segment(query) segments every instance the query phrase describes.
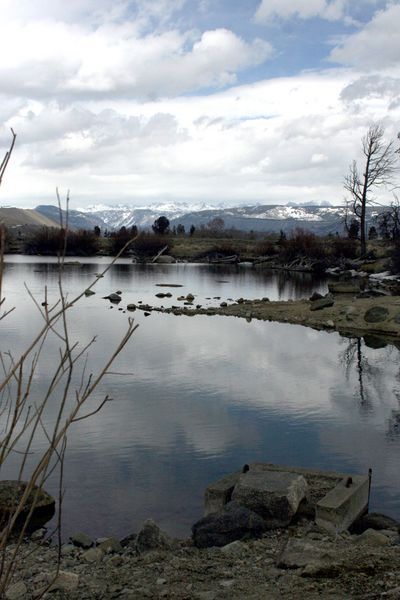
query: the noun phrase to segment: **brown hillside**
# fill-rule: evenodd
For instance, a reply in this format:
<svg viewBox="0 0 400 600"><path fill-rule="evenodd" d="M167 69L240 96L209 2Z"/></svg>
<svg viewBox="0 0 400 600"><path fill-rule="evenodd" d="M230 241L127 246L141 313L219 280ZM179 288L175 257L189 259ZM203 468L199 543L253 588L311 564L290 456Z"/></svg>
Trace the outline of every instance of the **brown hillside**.
<svg viewBox="0 0 400 600"><path fill-rule="evenodd" d="M0 207L0 221L7 227L12 228L28 226L36 226L59 227L59 224L51 219L46 217L33 209L22 209L10 207L11 208Z"/></svg>

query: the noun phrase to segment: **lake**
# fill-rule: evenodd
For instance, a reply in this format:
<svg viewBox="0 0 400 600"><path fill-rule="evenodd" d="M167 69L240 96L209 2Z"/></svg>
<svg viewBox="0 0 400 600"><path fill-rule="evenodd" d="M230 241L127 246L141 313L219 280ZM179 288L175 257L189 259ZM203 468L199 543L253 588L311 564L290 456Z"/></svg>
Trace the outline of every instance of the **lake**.
<svg viewBox="0 0 400 600"><path fill-rule="evenodd" d="M124 332L130 315L140 326L91 399L90 410L108 393L112 398L97 415L76 423L69 433L64 477L63 536L82 530L93 536L115 535L121 537L135 531L146 518L152 517L169 533L181 537L189 535L191 524L202 515L203 491L210 482L248 462L261 461L359 473L373 469L371 508L400 519L400 431L393 415L400 409L399 352L397 347L372 348L361 339L344 338L335 333L319 332L300 326L216 316L185 317L153 312L147 319L141 311L123 312L127 304L141 302L170 307L179 295L194 294L196 303L206 306L237 297L281 299L308 297L314 290L326 292L326 282L304 274L276 273L244 267L223 267L189 264L140 266L121 258L95 286L96 295L81 300L68 314L70 342L79 341L81 347L97 336L88 353L86 372L96 371L113 351ZM24 284L40 304L45 298L45 288L50 304L58 298L58 268L54 258L7 256L4 274L5 308L17 307L1 324L1 350L18 356L41 326L41 317ZM70 299L86 288L111 259L79 259L81 264L65 267L64 290ZM50 335L32 382L31 400L39 401L47 388L55 365L60 344L56 335ZM20 456L14 455L2 468L1 479L15 478ZM59 398L56 394L44 415L44 426L52 427ZM123 301L117 307L101 297L120 289ZM50 493L58 493L55 474L45 485ZM43 433L34 447L36 454L47 445ZM154 297L159 291L172 293L172 299ZM160 287L156 284L181 284L179 288ZM28 469L34 464L35 454L29 456Z"/></svg>

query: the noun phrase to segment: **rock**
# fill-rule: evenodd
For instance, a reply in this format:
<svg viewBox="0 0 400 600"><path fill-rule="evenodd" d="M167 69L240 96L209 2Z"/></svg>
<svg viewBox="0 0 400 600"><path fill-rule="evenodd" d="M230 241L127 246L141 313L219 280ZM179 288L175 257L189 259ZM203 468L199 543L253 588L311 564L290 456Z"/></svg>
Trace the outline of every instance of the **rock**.
<svg viewBox="0 0 400 600"><path fill-rule="evenodd" d="M387 308L382 306L374 306L367 310L364 316L364 320L368 323L373 323L385 321L389 317L389 312Z"/></svg>
<svg viewBox="0 0 400 600"><path fill-rule="evenodd" d="M103 299L107 299L114 303L119 303L121 300L121 296L117 293L112 293L107 296L103 297Z"/></svg>
<svg viewBox="0 0 400 600"><path fill-rule="evenodd" d="M241 541L240 540L236 540L222 547L221 548L221 552L222 552L227 555L238 556L244 553L246 549L246 545Z"/></svg>
<svg viewBox="0 0 400 600"><path fill-rule="evenodd" d="M186 299L187 301L192 302L195 298L193 294L189 293L188 295L187 293Z"/></svg>
<svg viewBox="0 0 400 600"><path fill-rule="evenodd" d="M63 571L59 571L58 576L56 572L52 573L49 578L49 582L53 581L48 591L55 591L57 590L65 592L71 592L75 591L78 587L79 583L79 576L75 573Z"/></svg>
<svg viewBox="0 0 400 600"><path fill-rule="evenodd" d="M383 546L390 545L391 541L389 537L373 529L368 529L361 534L362 535L357 536L353 543L358 544L365 544L369 546L378 547Z"/></svg>
<svg viewBox="0 0 400 600"><path fill-rule="evenodd" d="M216 546L224 546L236 540L260 537L265 529L265 524L262 518L254 512L236 502L230 502L219 512L210 514L196 522L192 527L193 539L195 545L200 548Z"/></svg>
<svg viewBox="0 0 400 600"><path fill-rule="evenodd" d="M319 300L323 298L323 295L315 291L314 291L312 295L310 296L309 300L312 302Z"/></svg>
<svg viewBox="0 0 400 600"><path fill-rule="evenodd" d="M335 326L334 321L332 320L328 320L325 322L325 326L330 329L334 328Z"/></svg>
<svg viewBox="0 0 400 600"><path fill-rule="evenodd" d="M327 544L320 543L311 543L307 540L302 539L290 538L286 544L282 552L277 561L277 568L291 569L306 568L305 575L315 575L323 572L332 574L338 570L339 566L339 559L334 549L330 548Z"/></svg>
<svg viewBox="0 0 400 600"><path fill-rule="evenodd" d="M33 532L30 537L31 541L36 542L41 541L44 537L46 534L46 529L44 528L40 528Z"/></svg>
<svg viewBox="0 0 400 600"><path fill-rule="evenodd" d="M135 304L131 303L129 304L128 304L126 308L127 308L128 311L135 311L137 307L136 306Z"/></svg>
<svg viewBox="0 0 400 600"><path fill-rule="evenodd" d="M154 295L159 298L168 298L172 297L172 294L170 292L164 293L161 292Z"/></svg>
<svg viewBox="0 0 400 600"><path fill-rule="evenodd" d="M64 556L70 556L75 554L76 551L77 553L77 547L72 544L64 544L61 548L61 555Z"/></svg>
<svg viewBox="0 0 400 600"><path fill-rule="evenodd" d="M153 261L159 264L169 264L176 263L176 259L169 255L162 255L158 257L157 257L155 261Z"/></svg>
<svg viewBox="0 0 400 600"><path fill-rule="evenodd" d="M328 295L318 300L313 301L310 307L310 311L322 310L322 309L330 307L334 305L334 300L332 296Z"/></svg>
<svg viewBox="0 0 400 600"><path fill-rule="evenodd" d="M233 500L255 512L267 521L268 528L282 527L288 525L296 512L308 489L307 483L303 476L295 473L285 472L250 470L240 476L239 480L234 489L232 496Z"/></svg>
<svg viewBox="0 0 400 600"><path fill-rule="evenodd" d="M99 547L95 547L97 548L91 548L82 554L82 558L85 562L90 563L100 562L103 558L104 554L103 550Z"/></svg>
<svg viewBox="0 0 400 600"><path fill-rule="evenodd" d="M24 582L20 581L10 586L6 591L5 596L6 600L18 600L24 597L27 593L27 588Z"/></svg>
<svg viewBox="0 0 400 600"><path fill-rule="evenodd" d="M353 531L356 533L361 533L369 529L381 530L384 529L390 529L400 531L400 522L397 521L385 515L378 513L368 513L357 520L353 527Z"/></svg>
<svg viewBox="0 0 400 600"><path fill-rule="evenodd" d="M360 286L355 284L342 282L337 282L333 283L329 283L328 285L328 289L330 293L334 293L339 294L337 293L346 294L356 294L360 292Z"/></svg>
<svg viewBox="0 0 400 600"><path fill-rule="evenodd" d="M94 291L90 289L86 289L84 293L86 297L93 296L91 295L95 295L95 292Z"/></svg>
<svg viewBox="0 0 400 600"><path fill-rule="evenodd" d="M231 501L233 491L236 484L238 483L241 473L240 471L230 474L207 486L204 496L205 504L205 510L204 515L206 516L211 513L220 511L227 503Z"/></svg>
<svg viewBox="0 0 400 600"><path fill-rule="evenodd" d="M149 519L145 521L145 522L136 537L135 544L136 549L140 552L145 552L160 549L170 549L173 541L165 533L161 531L157 524L153 520Z"/></svg>
<svg viewBox="0 0 400 600"><path fill-rule="evenodd" d="M93 546L93 541L89 536L82 532L77 533L70 536L70 540L72 544L78 547L85 548L89 548Z"/></svg>
<svg viewBox="0 0 400 600"><path fill-rule="evenodd" d="M220 303L220 307L226 307L228 306L227 302L224 302L224 301Z"/></svg>
<svg viewBox="0 0 400 600"><path fill-rule="evenodd" d="M123 549L121 544L118 539L114 538L107 538L99 543L98 546L104 553L106 553L121 552Z"/></svg>
<svg viewBox="0 0 400 600"><path fill-rule="evenodd" d="M39 528L53 516L55 511L55 502L54 498L44 490L39 490L38 486L34 486L26 501L25 505L19 517L17 525L22 524L27 517L34 503L35 508L30 519L30 526L32 529ZM11 516L18 506L29 483L13 480L0 481L0 523L3 523Z"/></svg>

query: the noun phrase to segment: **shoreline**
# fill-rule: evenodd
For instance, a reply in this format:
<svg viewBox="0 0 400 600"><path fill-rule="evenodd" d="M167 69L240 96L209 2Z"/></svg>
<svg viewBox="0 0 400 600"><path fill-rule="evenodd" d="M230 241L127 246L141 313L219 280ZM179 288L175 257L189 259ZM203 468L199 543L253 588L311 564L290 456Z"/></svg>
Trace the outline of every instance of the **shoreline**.
<svg viewBox="0 0 400 600"><path fill-rule="evenodd" d="M300 325L326 331L335 331L342 335L352 337L361 337L368 335L385 340L390 343L400 343L400 296L388 296L359 298L348 294L335 294L331 305L320 308L315 308L317 301L304 300L270 301L266 299L259 299L249 300L241 299L235 303L205 308L201 308L189 306L174 306L170 308L158 307L145 304L138 305L137 308L149 312L158 312L180 316L188 316L192 317L197 315L220 316L243 318L249 321L253 319ZM370 311L377 308L382 309L380 315L375 315Z"/></svg>

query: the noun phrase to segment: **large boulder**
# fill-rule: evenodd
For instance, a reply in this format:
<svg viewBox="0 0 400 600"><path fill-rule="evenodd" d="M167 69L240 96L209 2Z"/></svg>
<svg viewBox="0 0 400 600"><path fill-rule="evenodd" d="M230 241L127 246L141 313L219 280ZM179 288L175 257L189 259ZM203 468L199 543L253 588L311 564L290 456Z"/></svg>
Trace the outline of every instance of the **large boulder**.
<svg viewBox="0 0 400 600"><path fill-rule="evenodd" d="M313 311L322 310L322 309L330 307L334 305L334 300L332 296L328 294L328 295L320 299L313 301L310 306L310 310Z"/></svg>
<svg viewBox="0 0 400 600"><path fill-rule="evenodd" d="M383 306L374 306L367 310L364 316L364 320L369 323L375 323L384 321L389 317L389 312L387 308Z"/></svg>
<svg viewBox="0 0 400 600"><path fill-rule="evenodd" d="M268 528L284 527L288 525L295 514L301 502L305 498L308 487L307 483L303 476L295 473L287 472L250 470L241 475L232 493L232 500L256 513L266 520Z"/></svg>
<svg viewBox="0 0 400 600"><path fill-rule="evenodd" d="M55 511L55 501L53 497L44 490L34 486L27 498L22 511L17 522L17 526L24 523L30 512L33 506L32 514L29 523L29 528L34 529L39 528L53 516ZM0 482L0 526L3 526L7 521L16 511L25 492L28 483L26 482L11 480L4 480Z"/></svg>
<svg viewBox="0 0 400 600"><path fill-rule="evenodd" d="M200 548L216 546L222 547L236 540L261 537L266 528L262 518L251 510L234 502L230 502L219 512L210 514L196 522L192 527L193 539L195 545Z"/></svg>
<svg viewBox="0 0 400 600"><path fill-rule="evenodd" d="M168 535L161 531L157 524L151 519L145 521L137 535L135 541L135 547L140 552L146 552L154 550L166 550L172 548L172 541Z"/></svg>

